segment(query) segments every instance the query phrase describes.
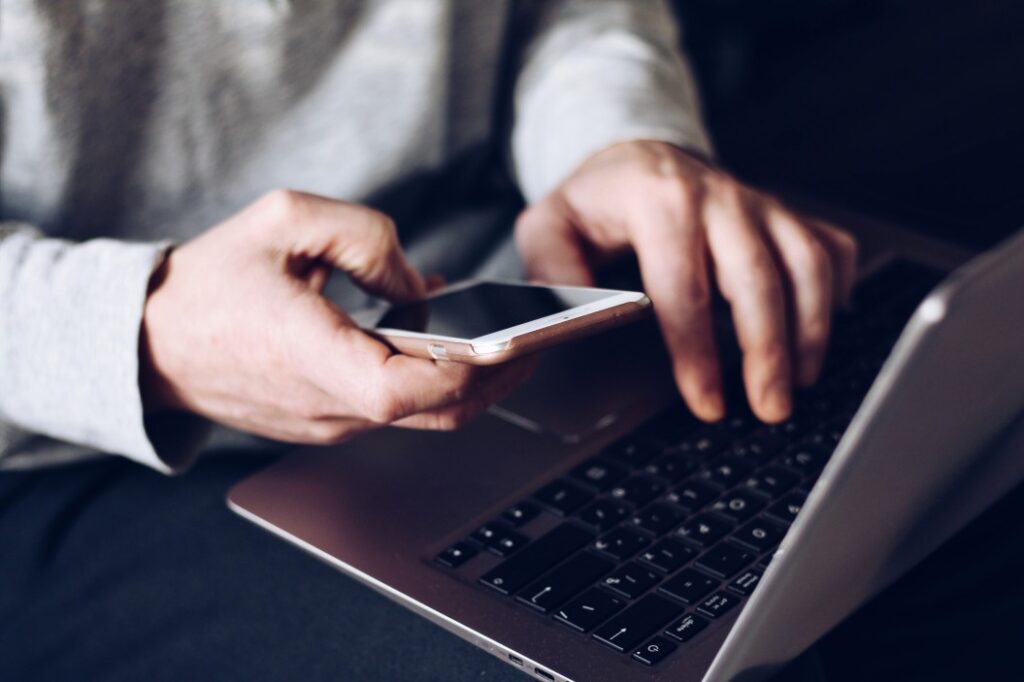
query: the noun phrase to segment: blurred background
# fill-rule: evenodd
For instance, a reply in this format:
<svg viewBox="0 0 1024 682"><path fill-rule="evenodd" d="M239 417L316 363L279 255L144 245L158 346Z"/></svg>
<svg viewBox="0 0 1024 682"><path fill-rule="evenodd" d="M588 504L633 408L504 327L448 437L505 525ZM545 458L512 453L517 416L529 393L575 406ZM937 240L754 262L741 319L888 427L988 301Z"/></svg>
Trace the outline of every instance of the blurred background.
<svg viewBox="0 0 1024 682"><path fill-rule="evenodd" d="M742 178L766 188L807 195L932 232L971 247L986 247L1024 224L1024 2L1016 0L673 0L686 30L684 40L700 81L706 114L722 163Z"/></svg>

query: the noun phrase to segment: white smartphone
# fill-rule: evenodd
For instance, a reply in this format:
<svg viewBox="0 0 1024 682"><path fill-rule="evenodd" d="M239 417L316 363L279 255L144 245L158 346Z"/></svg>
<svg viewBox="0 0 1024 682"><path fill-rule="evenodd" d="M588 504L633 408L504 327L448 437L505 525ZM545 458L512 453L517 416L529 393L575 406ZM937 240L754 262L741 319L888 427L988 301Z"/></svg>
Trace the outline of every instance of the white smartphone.
<svg viewBox="0 0 1024 682"><path fill-rule="evenodd" d="M381 338L402 353L415 356L483 365L495 364L560 343L628 322L645 314L650 308L650 301L644 293L580 287L549 286L497 281L470 280L439 289L421 301L362 311L352 316L363 329Z"/></svg>

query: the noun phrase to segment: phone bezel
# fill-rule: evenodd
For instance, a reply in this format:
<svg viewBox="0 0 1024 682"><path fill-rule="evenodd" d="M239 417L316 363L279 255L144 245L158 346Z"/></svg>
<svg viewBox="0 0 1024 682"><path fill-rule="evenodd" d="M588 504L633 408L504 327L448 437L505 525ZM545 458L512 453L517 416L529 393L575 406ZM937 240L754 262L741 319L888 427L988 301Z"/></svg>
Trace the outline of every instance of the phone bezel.
<svg viewBox="0 0 1024 682"><path fill-rule="evenodd" d="M439 289L429 294L428 299L480 284L495 284L522 288L527 287L555 290L598 290L608 292L606 297L570 309L474 338L453 337L370 325L363 325L366 330L383 336L468 345L476 355L486 355L505 351L516 339L617 307L629 304L645 307L651 304L645 293L639 292L573 286L551 285L496 279L468 279Z"/></svg>

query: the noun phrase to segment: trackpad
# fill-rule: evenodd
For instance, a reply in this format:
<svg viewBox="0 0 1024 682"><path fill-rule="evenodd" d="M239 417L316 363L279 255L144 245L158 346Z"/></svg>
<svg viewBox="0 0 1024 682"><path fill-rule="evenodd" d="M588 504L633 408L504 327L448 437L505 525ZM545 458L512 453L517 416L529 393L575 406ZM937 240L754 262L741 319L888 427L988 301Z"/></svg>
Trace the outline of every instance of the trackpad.
<svg viewBox="0 0 1024 682"><path fill-rule="evenodd" d="M537 370L529 381L490 411L496 416L531 431L548 433L568 442L579 442L617 420L619 414L636 407L638 402L668 402L674 391L669 362L655 322L645 320L545 351Z"/></svg>

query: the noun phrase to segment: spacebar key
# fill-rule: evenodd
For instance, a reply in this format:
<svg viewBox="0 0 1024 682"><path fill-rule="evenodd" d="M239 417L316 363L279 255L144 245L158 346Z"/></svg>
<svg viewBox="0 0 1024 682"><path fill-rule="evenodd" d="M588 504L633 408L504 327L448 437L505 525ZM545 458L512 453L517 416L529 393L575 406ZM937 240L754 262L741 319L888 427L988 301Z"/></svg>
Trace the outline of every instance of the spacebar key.
<svg viewBox="0 0 1024 682"><path fill-rule="evenodd" d="M571 523L565 523L532 543L482 577L480 582L506 595L514 593L580 548L594 539L595 535Z"/></svg>

